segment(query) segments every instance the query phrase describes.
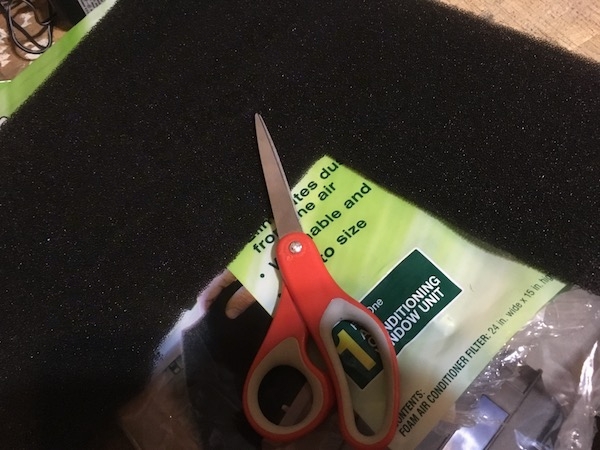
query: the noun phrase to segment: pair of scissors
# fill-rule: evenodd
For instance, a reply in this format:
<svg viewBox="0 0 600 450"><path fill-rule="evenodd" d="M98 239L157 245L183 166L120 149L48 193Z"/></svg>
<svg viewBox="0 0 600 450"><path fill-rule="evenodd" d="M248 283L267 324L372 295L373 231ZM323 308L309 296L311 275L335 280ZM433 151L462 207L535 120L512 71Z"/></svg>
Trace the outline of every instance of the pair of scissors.
<svg viewBox="0 0 600 450"><path fill-rule="evenodd" d="M330 275L312 238L303 232L294 205L287 180L271 137L261 116L256 113L255 124L260 157L279 240L276 244L276 255L282 279L282 291L269 330L251 366L244 386L243 403L246 416L253 427L263 436L271 441L282 442L294 440L311 431L325 419L335 403L337 404L340 427L344 439L356 449L374 449L387 447L396 432L400 393L398 367L395 350L388 334L380 320L370 311L343 291ZM361 433L356 422L349 384L332 335L332 329L342 320L351 321L367 331L373 338L382 361L386 397L380 401L384 412L382 425L371 434ZM275 424L268 420L259 406L258 393L261 382L270 371L279 366L292 366L304 375L312 392L312 404L307 414L300 422L290 426ZM308 356L307 347L309 336L314 341L325 364L326 371L319 369Z"/></svg>

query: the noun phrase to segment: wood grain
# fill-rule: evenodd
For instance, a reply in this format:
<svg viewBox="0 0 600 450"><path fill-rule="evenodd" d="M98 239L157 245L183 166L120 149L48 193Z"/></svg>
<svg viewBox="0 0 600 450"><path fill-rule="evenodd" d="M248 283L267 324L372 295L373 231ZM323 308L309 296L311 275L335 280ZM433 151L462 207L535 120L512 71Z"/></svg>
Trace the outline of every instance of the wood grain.
<svg viewBox="0 0 600 450"><path fill-rule="evenodd" d="M581 56L600 62L600 3L595 0L446 0L437 0L441 3L452 6L493 23L508 27L566 49Z"/></svg>
<svg viewBox="0 0 600 450"><path fill-rule="evenodd" d="M0 14L0 81L11 80L41 55L27 54L15 46L11 38L9 29L6 18L3 14ZM34 14L37 14L39 19L44 19L48 17L49 12L47 4L47 0L38 0L32 3L37 7L33 10L20 3L15 3L13 14L14 19L18 24L22 26L42 45L46 45L48 41L47 36L46 29L38 24L35 20ZM53 31L53 43L61 38L70 27L64 20L57 16L55 20L55 25ZM18 31L14 32L21 43L26 43L26 38ZM25 44L26 47L36 48L29 44Z"/></svg>

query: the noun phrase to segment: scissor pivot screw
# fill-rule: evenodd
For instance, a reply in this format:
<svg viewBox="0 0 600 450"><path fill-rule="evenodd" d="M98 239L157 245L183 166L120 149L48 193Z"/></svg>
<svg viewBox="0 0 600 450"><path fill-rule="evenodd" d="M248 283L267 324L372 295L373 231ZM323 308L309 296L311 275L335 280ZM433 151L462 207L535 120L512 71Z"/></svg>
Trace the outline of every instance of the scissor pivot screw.
<svg viewBox="0 0 600 450"><path fill-rule="evenodd" d="M289 248L290 252L296 254L301 252L303 248L302 243L298 241L292 241L289 246Z"/></svg>

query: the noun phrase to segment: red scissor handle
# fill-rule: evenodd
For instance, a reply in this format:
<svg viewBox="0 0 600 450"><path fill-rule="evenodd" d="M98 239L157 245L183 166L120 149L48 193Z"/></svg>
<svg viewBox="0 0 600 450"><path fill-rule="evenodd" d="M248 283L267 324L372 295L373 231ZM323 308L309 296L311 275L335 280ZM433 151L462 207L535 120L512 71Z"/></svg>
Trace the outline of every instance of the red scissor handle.
<svg viewBox="0 0 600 450"><path fill-rule="evenodd" d="M396 433L400 394L399 372L395 351L389 335L380 320L370 311L360 303L353 299L340 288L327 271L317 247L309 236L299 231L282 236L277 246L277 258L284 283L296 307L325 361L333 383L338 409L340 428L345 439L356 449L372 449L385 448L391 441ZM357 427L348 381L332 336L332 328L343 319L356 323L366 330L374 339L382 361L386 398L381 402L384 412L382 425L371 435L364 435Z"/></svg>
<svg viewBox="0 0 600 450"><path fill-rule="evenodd" d="M284 288L269 329L249 371L244 387L243 398L244 411L250 423L259 434L273 441L280 442L295 440L311 431L324 420L333 405L334 395L329 380L326 375L313 364L307 354L307 348L308 332L291 299L288 291ZM303 374L309 384L312 394L312 403L309 411L298 424L284 426L272 423L263 413L260 407L258 395L261 382L268 372L278 366L289 366L295 368Z"/></svg>

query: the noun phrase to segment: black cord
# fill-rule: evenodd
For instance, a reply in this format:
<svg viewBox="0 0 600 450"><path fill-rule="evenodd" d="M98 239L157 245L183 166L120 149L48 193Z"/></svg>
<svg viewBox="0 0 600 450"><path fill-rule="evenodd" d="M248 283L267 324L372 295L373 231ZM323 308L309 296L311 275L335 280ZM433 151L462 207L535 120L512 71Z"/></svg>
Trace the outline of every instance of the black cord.
<svg viewBox="0 0 600 450"><path fill-rule="evenodd" d="M29 54L42 54L53 44L53 29L55 16L51 2L48 2L48 17L43 19L38 18L38 9L34 4L32 0L2 0L0 3L0 12L2 12L6 19L9 34L16 47ZM15 20L17 16L16 9L24 3L33 13L36 23L42 27L40 31L34 37ZM35 39L45 31L48 39L47 44L42 44ZM25 38L25 44L17 37L17 31L21 33ZM26 47L26 43L30 43L34 48Z"/></svg>

